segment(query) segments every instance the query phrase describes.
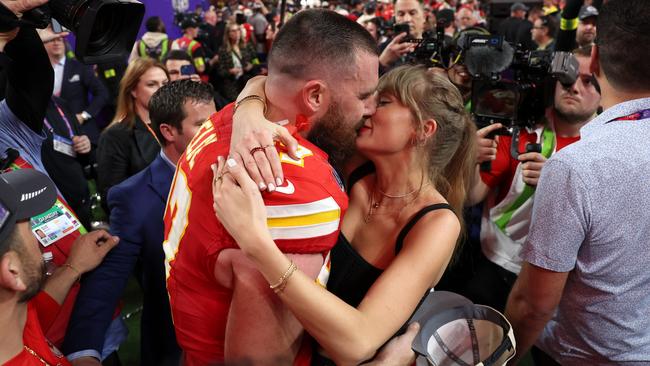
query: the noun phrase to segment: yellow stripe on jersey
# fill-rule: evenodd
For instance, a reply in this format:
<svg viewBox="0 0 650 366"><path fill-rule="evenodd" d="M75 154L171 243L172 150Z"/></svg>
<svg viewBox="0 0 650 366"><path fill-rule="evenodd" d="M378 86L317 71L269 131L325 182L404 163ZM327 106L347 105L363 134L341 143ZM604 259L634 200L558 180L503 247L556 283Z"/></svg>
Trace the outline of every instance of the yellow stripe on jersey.
<svg viewBox="0 0 650 366"><path fill-rule="evenodd" d="M332 197L329 197L324 199L303 204L283 205L266 206L267 212L269 230L274 240L281 239L302 239L322 236L330 234L338 230L341 216L341 209Z"/></svg>
<svg viewBox="0 0 650 366"><path fill-rule="evenodd" d="M301 226L320 224L322 223L334 221L340 219L340 210L333 210L331 211L325 212L308 215L292 217L278 218L267 219L267 223L268 227L278 227Z"/></svg>

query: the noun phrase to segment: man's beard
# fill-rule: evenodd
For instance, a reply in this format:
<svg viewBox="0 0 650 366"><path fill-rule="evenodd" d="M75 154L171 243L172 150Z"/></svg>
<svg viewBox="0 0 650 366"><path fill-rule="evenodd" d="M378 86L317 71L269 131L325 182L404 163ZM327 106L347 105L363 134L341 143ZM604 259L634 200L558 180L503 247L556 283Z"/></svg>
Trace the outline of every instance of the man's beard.
<svg viewBox="0 0 650 366"><path fill-rule="evenodd" d="M332 166L339 171L341 171L345 162L352 156L355 151L355 146L356 132L363 123L363 119L353 125L347 122L343 113L338 103L332 103L323 117L313 123L313 125L308 134L307 139L329 155L329 161Z"/></svg>
<svg viewBox="0 0 650 366"><path fill-rule="evenodd" d="M562 106L554 105L554 111L557 117L563 121L567 123L572 125L579 124L583 123L587 121L592 117L593 113L590 113L583 111L563 110Z"/></svg>
<svg viewBox="0 0 650 366"><path fill-rule="evenodd" d="M43 286L46 272L45 263L41 260L37 261L26 257L28 257L21 249L18 254L24 267L26 289L22 294L18 302L24 303L27 302L37 295L41 290Z"/></svg>

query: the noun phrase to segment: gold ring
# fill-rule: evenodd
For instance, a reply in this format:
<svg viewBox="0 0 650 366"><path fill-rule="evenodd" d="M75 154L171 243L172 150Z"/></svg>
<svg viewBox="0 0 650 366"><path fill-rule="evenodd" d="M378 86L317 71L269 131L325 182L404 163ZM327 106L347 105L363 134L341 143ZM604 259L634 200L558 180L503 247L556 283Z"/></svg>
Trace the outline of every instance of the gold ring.
<svg viewBox="0 0 650 366"><path fill-rule="evenodd" d="M260 151L264 152L265 151L265 147L257 146L259 147L255 147L250 150L250 154L253 155L255 154L253 153Z"/></svg>

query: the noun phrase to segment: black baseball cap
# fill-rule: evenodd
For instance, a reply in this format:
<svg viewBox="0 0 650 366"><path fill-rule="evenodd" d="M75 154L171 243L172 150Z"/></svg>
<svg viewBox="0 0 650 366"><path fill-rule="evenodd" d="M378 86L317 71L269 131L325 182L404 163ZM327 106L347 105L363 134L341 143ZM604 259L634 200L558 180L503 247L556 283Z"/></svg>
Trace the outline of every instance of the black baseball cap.
<svg viewBox="0 0 650 366"><path fill-rule="evenodd" d="M48 210L56 203L57 193L56 187L52 180L46 175L33 169L19 169L17 170L0 174L0 243L13 231L15 226L18 221L25 220L42 213Z"/></svg>
<svg viewBox="0 0 650 366"><path fill-rule="evenodd" d="M474 304L463 296L450 292L432 290L418 308L409 323L417 321L420 325L420 330L412 343L412 349L418 356L415 363L419 366L424 365L503 365L515 355L515 339L511 325L501 313L488 306Z"/></svg>
<svg viewBox="0 0 650 366"><path fill-rule="evenodd" d="M580 9L578 18L580 19L578 20L583 20L592 17L598 17L599 14L598 9L593 6L589 5L590 6L584 6Z"/></svg>

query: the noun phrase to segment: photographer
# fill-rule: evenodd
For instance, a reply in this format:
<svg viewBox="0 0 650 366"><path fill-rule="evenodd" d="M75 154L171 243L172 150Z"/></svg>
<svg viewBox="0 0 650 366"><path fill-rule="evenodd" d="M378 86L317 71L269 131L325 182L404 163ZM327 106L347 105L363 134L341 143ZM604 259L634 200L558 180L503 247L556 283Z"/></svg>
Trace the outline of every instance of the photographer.
<svg viewBox="0 0 650 366"><path fill-rule="evenodd" d="M473 280L468 285L474 301L489 305L499 310L503 310L509 292L521 268L520 250L527 236L532 212L534 189L537 185L543 165L551 155L580 138L580 129L595 116L600 100L600 95L589 70L590 48L576 50L575 55L579 63L579 77L572 86L564 86L558 81L555 85L554 100L547 119L541 122L534 131L521 130L518 151L524 151L528 143L541 143L541 153L531 152L522 154L515 160L511 155L512 136L499 136L494 139L486 138L489 134L501 128L502 124L492 124L477 131L478 152L476 172L477 176L470 198L472 202L477 203L487 198L481 228L481 245L484 256L478 266ZM479 163L491 161L491 170L479 172Z"/></svg>
<svg viewBox="0 0 650 366"><path fill-rule="evenodd" d="M416 44L407 42L408 39L422 39L425 23L424 10L422 4L417 0L397 0L394 5L395 24L407 23L409 27L409 32L396 34L392 40L386 42L380 46L380 72L384 73L392 68L406 63L406 56L415 50Z"/></svg>

